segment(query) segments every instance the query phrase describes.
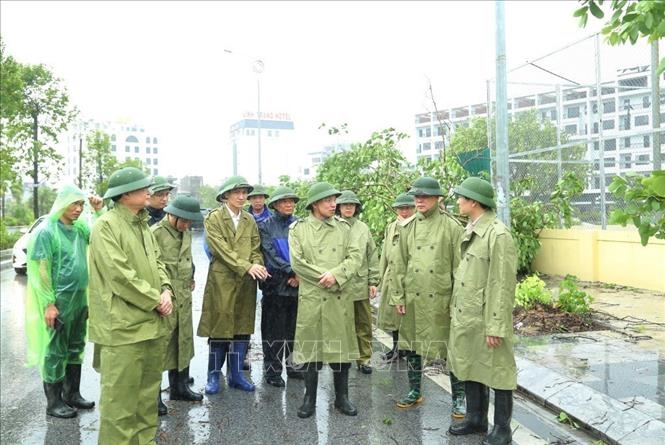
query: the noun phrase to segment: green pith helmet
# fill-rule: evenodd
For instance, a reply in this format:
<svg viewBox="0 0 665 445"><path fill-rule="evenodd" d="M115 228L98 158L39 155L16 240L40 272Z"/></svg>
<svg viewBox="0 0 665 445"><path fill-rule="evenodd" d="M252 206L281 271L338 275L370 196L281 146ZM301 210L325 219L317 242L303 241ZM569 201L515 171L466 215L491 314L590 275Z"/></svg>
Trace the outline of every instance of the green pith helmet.
<svg viewBox="0 0 665 445"><path fill-rule="evenodd" d="M259 196L263 195L266 199L270 196L267 192L265 187L261 185L257 184L253 186L253 190L249 193L247 197L250 198L254 196Z"/></svg>
<svg viewBox="0 0 665 445"><path fill-rule="evenodd" d="M168 190L170 191L176 188L163 177L161 176L154 176L153 180L153 184L149 191L151 195L164 190Z"/></svg>
<svg viewBox="0 0 665 445"><path fill-rule="evenodd" d="M164 211L177 217L191 221L202 221L203 217L201 214L199 201L194 198L187 196L179 196L165 208Z"/></svg>
<svg viewBox="0 0 665 445"><path fill-rule="evenodd" d="M407 193L413 196L443 196L440 186L437 180L431 177L424 176L419 178L414 182L412 187Z"/></svg>
<svg viewBox="0 0 665 445"><path fill-rule="evenodd" d="M152 180L144 172L137 168L133 167L124 167L112 173L109 179L108 188L103 197L105 199L116 197L122 194L149 187L153 184Z"/></svg>
<svg viewBox="0 0 665 445"><path fill-rule="evenodd" d="M478 177L469 177L462 182L459 186L455 187L454 192L458 195L474 200L492 209L496 209L496 205L494 201L494 191L492 185L487 181Z"/></svg>
<svg viewBox="0 0 665 445"><path fill-rule="evenodd" d="M408 194L409 193L403 193L399 195L398 195L395 200L392 206L393 208L414 207L415 207L415 204L413 196Z"/></svg>
<svg viewBox="0 0 665 445"><path fill-rule="evenodd" d="M354 192L350 190L343 190L337 199L336 204L339 211L339 204L356 204L356 211L354 212L354 216L359 214L362 210L362 203Z"/></svg>
<svg viewBox="0 0 665 445"><path fill-rule="evenodd" d="M254 187L248 183L248 182L244 177L240 176L232 176L225 181L217 195L215 199L219 202L225 198L225 193L237 189L244 188L248 189L249 194L253 191Z"/></svg>
<svg viewBox="0 0 665 445"><path fill-rule="evenodd" d="M333 195L338 197L341 193L329 184L325 182L318 182L311 186L308 192L308 196L306 205L306 209L310 210L313 203Z"/></svg>
<svg viewBox="0 0 665 445"><path fill-rule="evenodd" d="M278 201L284 199L293 199L297 203L300 199L291 188L284 186L278 186L275 190L272 196L267 203L268 208L274 208L274 204Z"/></svg>

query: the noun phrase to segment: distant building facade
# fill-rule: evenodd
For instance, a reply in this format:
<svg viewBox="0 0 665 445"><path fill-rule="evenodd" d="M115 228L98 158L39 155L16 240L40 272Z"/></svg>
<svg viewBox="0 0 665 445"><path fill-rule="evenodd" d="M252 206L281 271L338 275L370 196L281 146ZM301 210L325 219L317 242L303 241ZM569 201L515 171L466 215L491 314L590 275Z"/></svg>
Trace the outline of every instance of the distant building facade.
<svg viewBox="0 0 665 445"><path fill-rule="evenodd" d="M307 158L308 162L305 166L301 167L298 176L300 179L307 180L313 180L316 176L320 165L329 157L336 153L344 151L350 150L352 144L346 143L338 143L331 145L326 145L321 149L307 153Z"/></svg>
<svg viewBox="0 0 665 445"><path fill-rule="evenodd" d="M243 113L242 119L233 124L230 128L230 144L232 164L232 174L242 176L252 183L259 183L259 131L260 133L261 161L261 182L266 185L277 185L281 175L295 177L298 172L295 163L299 161L294 151L295 137L295 125L289 113L283 112L262 112L259 120L255 112L247 111Z"/></svg>

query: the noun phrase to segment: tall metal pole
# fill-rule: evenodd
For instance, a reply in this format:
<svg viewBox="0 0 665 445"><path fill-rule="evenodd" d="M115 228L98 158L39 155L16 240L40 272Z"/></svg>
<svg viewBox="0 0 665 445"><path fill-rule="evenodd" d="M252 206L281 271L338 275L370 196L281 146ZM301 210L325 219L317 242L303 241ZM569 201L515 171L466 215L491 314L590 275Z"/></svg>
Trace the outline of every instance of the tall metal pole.
<svg viewBox="0 0 665 445"><path fill-rule="evenodd" d="M79 188L83 189L82 178L82 169L83 163L82 154L83 150L82 148L83 136L80 130L79 133L79 140L78 165L78 184Z"/></svg>
<svg viewBox="0 0 665 445"><path fill-rule="evenodd" d="M504 2L500 0L495 0L496 10L496 106L496 174L495 181L497 193L497 204L498 216L506 226L510 228L510 195L508 149L507 80L505 36L505 19Z"/></svg>
<svg viewBox="0 0 665 445"><path fill-rule="evenodd" d="M258 156L258 183L262 185L262 160L261 137L261 123L260 90L260 74L257 74L257 134Z"/></svg>
<svg viewBox="0 0 665 445"><path fill-rule="evenodd" d="M607 225L606 196L605 158L604 140L603 133L603 126L599 119L598 139L599 147L599 191L601 218L601 225L602 229L606 229ZM600 33L597 33L594 43L595 57L596 92L599 116L602 116L602 92L600 66Z"/></svg>
<svg viewBox="0 0 665 445"><path fill-rule="evenodd" d="M659 77L657 73L657 68L659 64L659 44L657 39L651 44L651 73L652 95L652 114L653 140L652 148L653 158L653 170L662 170L661 159L661 132L660 127L661 123L660 104L660 90Z"/></svg>

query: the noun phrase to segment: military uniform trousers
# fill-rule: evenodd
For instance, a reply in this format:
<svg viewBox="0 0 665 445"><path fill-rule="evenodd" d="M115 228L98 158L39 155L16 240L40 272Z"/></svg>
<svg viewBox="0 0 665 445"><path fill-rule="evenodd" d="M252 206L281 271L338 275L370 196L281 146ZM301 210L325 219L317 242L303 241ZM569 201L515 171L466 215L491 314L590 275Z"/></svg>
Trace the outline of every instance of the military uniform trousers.
<svg viewBox="0 0 665 445"><path fill-rule="evenodd" d="M105 345L101 348L100 359L101 387L99 445L140 445L155 444L155 437L157 429L157 405L154 398L159 391L162 378L163 363L166 350L167 337L158 338L131 344L114 346Z"/></svg>
<svg viewBox="0 0 665 445"><path fill-rule="evenodd" d="M372 353L372 326L371 307L369 299L359 300L354 302L354 308L355 326L359 352L358 364L368 364L370 361Z"/></svg>

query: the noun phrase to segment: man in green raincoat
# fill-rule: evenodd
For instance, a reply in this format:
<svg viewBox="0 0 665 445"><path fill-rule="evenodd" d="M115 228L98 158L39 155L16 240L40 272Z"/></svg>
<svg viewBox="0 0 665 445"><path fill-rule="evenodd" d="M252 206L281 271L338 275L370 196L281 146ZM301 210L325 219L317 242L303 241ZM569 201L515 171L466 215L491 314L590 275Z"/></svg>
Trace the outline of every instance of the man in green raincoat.
<svg viewBox="0 0 665 445"><path fill-rule="evenodd" d="M115 204L112 209L100 217L92 228L89 252L90 287L90 340L95 343L98 369L101 375L100 419L99 444L107 445L154 444L157 427L157 409L155 397L159 390L168 331L164 320L172 311L173 290L160 256L159 247L147 224L148 216L145 206L151 181L141 170L133 167L125 167L114 172L109 179L109 187L104 196L113 200Z"/></svg>
<svg viewBox="0 0 665 445"><path fill-rule="evenodd" d="M399 233L403 222L412 216L415 210L415 205L413 196L404 193L397 196L392 206L397 215L396 220L390 223L385 229L382 253L379 264L380 284L380 293L381 297L377 317L377 326L384 331L392 332L393 346L391 350L382 357L388 363L401 358L400 352L398 347L399 331L399 323L400 319L393 307L389 306L389 299L392 292L391 283L394 274L393 269L393 258L399 254Z"/></svg>
<svg viewBox="0 0 665 445"><path fill-rule="evenodd" d="M88 269L86 256L91 230L80 218L86 198L86 194L74 185L65 185L59 191L47 219L41 223L30 239L27 250L28 281L25 314L28 345L27 365L39 367L47 400L46 414L54 417L69 418L76 416L76 408L89 409L94 408L94 402L85 400L80 393L81 366L86 342L88 310ZM100 197L92 196L88 200L97 213L104 204Z"/></svg>
<svg viewBox="0 0 665 445"><path fill-rule="evenodd" d="M372 354L372 322L370 298L376 298L379 277L377 249L368 225L356 218L362 211L362 203L354 192L350 190L343 190L337 200L337 208L336 213L349 223L352 232L351 236L358 240L362 250L361 257L362 261L356 277L350 281L347 287L348 292L354 302L354 312L355 326L359 352L359 357L357 363L358 369L365 374L372 374L372 368L370 362Z"/></svg>
<svg viewBox="0 0 665 445"><path fill-rule="evenodd" d="M202 312L197 332L198 336L209 338L208 378L205 390L207 394L214 394L220 391L219 377L225 358L228 354L228 371L227 382L229 386L246 391L254 391L255 385L242 374L242 364L248 347L250 336L254 331L256 306L257 287L256 280L265 280L269 275L263 264L259 233L255 219L242 208L252 187L242 176L233 176L224 183L216 198L222 205L208 214L204 221L206 239L212 258L209 268L204 293Z"/></svg>
<svg viewBox="0 0 665 445"><path fill-rule="evenodd" d="M401 408L409 408L422 402L421 386L423 358L446 358L450 324L450 302L453 285L453 273L459 262L459 242L463 231L461 225L450 215L439 208L439 199L443 194L436 178L422 177L415 181L408 194L414 196L417 213L403 224L399 240L399 254L393 259L394 273L394 286L390 304L396 306L397 313L401 316L399 331L399 348L407 351L408 372L410 392L396 404ZM452 414L454 418L464 418L464 385L450 373L453 401Z"/></svg>
<svg viewBox="0 0 665 445"><path fill-rule="evenodd" d="M146 208L149 214L148 225L151 226L162 220L164 218L165 214L164 210L168 202L171 192L175 187L162 176L155 176L153 179L153 184L149 189L150 196Z"/></svg>
<svg viewBox="0 0 665 445"><path fill-rule="evenodd" d="M192 315L192 292L194 288L194 271L191 247L192 239L189 229L194 221L201 221L200 204L196 199L186 196L179 196L164 209L167 216L150 228L161 250L161 256L175 292L173 300L174 312L165 319L171 332L167 347L164 368L168 371L170 400L202 401L203 395L193 392L189 386L189 364L194 355Z"/></svg>
<svg viewBox="0 0 665 445"><path fill-rule="evenodd" d="M297 412L299 418L311 417L315 412L319 371L324 363L328 363L333 370L335 394L335 407L345 415L356 416L358 411L348 398L348 375L351 362L358 359L358 349L354 325L354 303L348 291L348 285L358 274L362 255L359 242L351 237L349 223L335 216L336 198L341 194L328 183L320 182L310 186L306 207L311 212L309 216L291 225L288 240L291 265L299 280L298 309L294 347L294 363L301 365L304 372L306 390L303 403Z"/></svg>
<svg viewBox="0 0 665 445"><path fill-rule="evenodd" d="M483 443L489 445L506 445L511 443L512 391L516 389L516 367L513 348L513 313L517 266L516 248L509 230L496 216L493 187L486 180L470 176L455 189L461 214L469 217L461 247L462 262L456 272L451 310L452 317L448 360L454 373L466 383L467 415L463 421L450 426L449 432L454 435L463 435L475 433L487 433L488 427L489 388L495 389L494 427Z"/></svg>

